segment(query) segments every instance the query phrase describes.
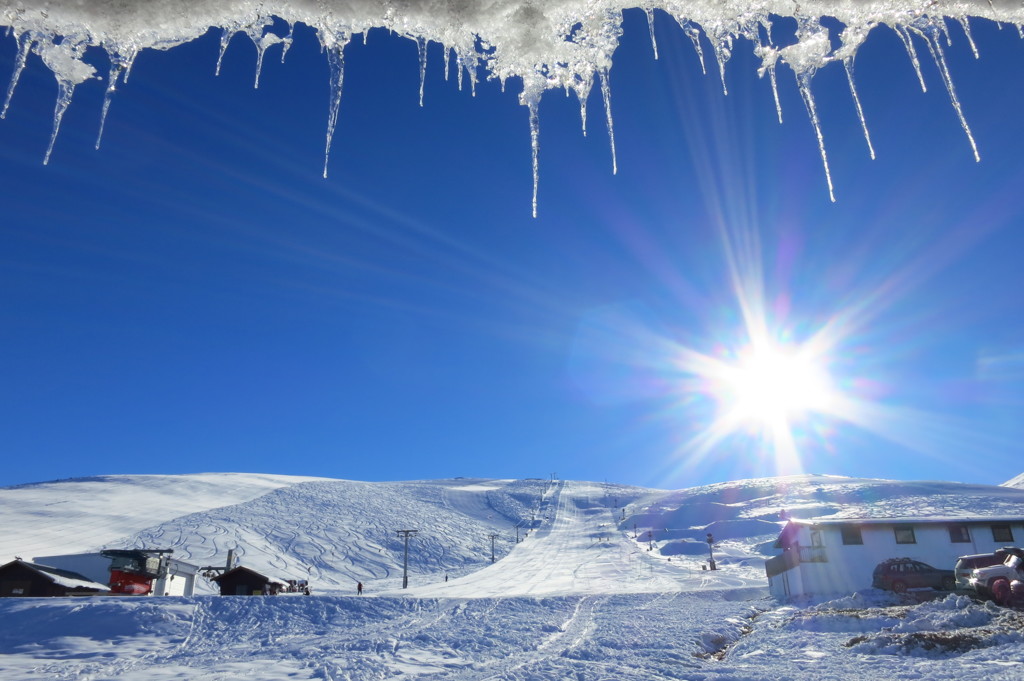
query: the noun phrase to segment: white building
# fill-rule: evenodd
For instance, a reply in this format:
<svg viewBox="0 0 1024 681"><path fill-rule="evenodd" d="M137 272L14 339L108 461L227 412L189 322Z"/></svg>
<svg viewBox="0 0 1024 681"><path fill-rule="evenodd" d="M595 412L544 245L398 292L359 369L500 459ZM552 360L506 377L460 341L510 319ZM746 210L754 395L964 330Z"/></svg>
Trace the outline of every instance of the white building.
<svg viewBox="0 0 1024 681"><path fill-rule="evenodd" d="M790 520L783 529L775 546L783 550L782 554L765 561L770 593L777 598L844 594L871 588L874 568L883 561L894 558L910 558L938 568L952 570L959 556L992 552L997 548L1024 544L1024 517L974 517L914 518L897 518Z"/></svg>

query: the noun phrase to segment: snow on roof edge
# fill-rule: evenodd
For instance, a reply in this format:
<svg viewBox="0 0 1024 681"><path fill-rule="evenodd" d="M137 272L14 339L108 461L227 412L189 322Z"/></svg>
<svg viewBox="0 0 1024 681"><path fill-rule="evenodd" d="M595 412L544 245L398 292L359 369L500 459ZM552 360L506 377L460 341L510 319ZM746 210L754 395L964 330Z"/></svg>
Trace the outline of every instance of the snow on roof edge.
<svg viewBox="0 0 1024 681"><path fill-rule="evenodd" d="M790 522L801 525L837 525L854 523L859 525L878 524L906 524L910 523L919 524L978 523L1024 523L1024 515L1020 516L940 516L930 517L910 516L854 518L813 518L805 519L791 518Z"/></svg>

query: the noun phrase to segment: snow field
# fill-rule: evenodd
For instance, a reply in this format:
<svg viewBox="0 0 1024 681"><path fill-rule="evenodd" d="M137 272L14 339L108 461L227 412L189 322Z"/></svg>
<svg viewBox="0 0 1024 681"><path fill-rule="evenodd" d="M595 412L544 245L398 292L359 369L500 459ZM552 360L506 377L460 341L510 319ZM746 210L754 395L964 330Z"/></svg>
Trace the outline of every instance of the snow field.
<svg viewBox="0 0 1024 681"><path fill-rule="evenodd" d="M807 608L783 606L759 596L757 590L742 589L718 592L456 599L289 596L273 598L54 599L43 602L6 599L0 603L0 618L9 632L0 643L0 672L5 680L112 678L131 680L185 678L222 679L413 679L560 681L565 679L643 681L667 679L743 680L887 678L953 680L982 675L987 679L1020 679L1024 655L1024 619L1020 613L954 596L921 605L897 605L890 597L828 602Z"/></svg>
<svg viewBox="0 0 1024 681"><path fill-rule="evenodd" d="M76 523L55 525L53 505L83 480L0 489L0 523L19 518L55 541L40 552L54 554L75 541L74 526L93 526L97 538L151 521L148 499L174 499L175 490L192 489L188 504L207 507L110 540L116 546L173 546L177 557L216 564L234 547L244 564L274 576L312 579L313 596L156 598L0 599L0 680L9 681L44 679L319 679L332 681L417 678L458 681L601 681L838 679L1024 679L1024 615L955 595L923 604L875 590L825 602L786 605L767 598L763 563L777 532L779 512L864 515L904 512L1010 514L1024 499L1022 489L934 482L900 482L807 475L735 482L671 492L576 481L451 480L377 483L316 479L280 479L249 500L213 508L214 500L232 500L180 476L92 479L90 488L117 507L135 514L104 528L113 512L102 504L78 508ZM401 590L402 527L420 530L410 545L410 589ZM705 571L706 532L715 532L718 571ZM218 478L230 490L237 484L253 492L252 475ZM497 563L490 564L489 534L499 534ZM366 596L354 595L355 578L367 585ZM3 536L0 551L19 550ZM513 543L516 524L524 541Z"/></svg>

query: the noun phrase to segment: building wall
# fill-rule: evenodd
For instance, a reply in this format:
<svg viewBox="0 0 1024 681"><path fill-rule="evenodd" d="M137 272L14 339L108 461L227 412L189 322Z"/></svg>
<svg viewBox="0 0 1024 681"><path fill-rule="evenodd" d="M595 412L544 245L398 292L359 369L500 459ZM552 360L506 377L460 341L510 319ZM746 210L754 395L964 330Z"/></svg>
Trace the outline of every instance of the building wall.
<svg viewBox="0 0 1024 681"><path fill-rule="evenodd" d="M230 574L221 577L217 582L219 586L221 595L262 595L264 588L268 584L268 580L257 575L246 573L230 575Z"/></svg>
<svg viewBox="0 0 1024 681"><path fill-rule="evenodd" d="M1024 522L1010 523L1013 541L994 540L991 522L958 523L967 526L969 542L952 542L948 524L940 523L899 523L899 527L912 527L915 543L896 543L895 524L860 525L863 544L844 544L840 526L835 524L816 526L800 525L796 537L800 547L792 549L801 551L801 562L795 568L769 578L770 593L777 596L788 591L785 597L804 595L816 596L848 593L871 588L873 570L880 562L892 558L911 558L939 568L952 570L959 556L980 553L989 553L1003 546L1024 544Z"/></svg>
<svg viewBox="0 0 1024 681"><path fill-rule="evenodd" d="M154 584L153 595L181 596L194 596L196 574L193 572L187 572L172 564L166 577L156 580Z"/></svg>

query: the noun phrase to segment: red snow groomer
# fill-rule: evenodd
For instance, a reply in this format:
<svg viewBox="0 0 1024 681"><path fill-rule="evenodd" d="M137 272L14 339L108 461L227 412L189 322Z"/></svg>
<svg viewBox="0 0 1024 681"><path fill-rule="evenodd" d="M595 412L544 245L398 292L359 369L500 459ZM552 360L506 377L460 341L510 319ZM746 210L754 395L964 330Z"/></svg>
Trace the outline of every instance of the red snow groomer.
<svg viewBox="0 0 1024 681"><path fill-rule="evenodd" d="M151 593L153 581L167 575L167 559L164 555L173 553L173 549L109 549L101 551L101 555L111 559L109 584L112 593L128 595L147 595Z"/></svg>

